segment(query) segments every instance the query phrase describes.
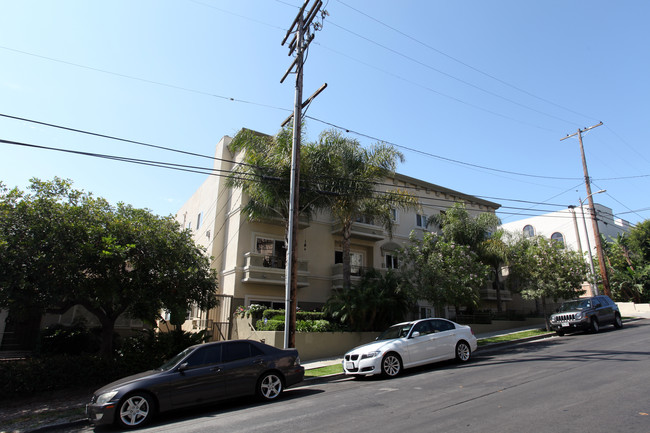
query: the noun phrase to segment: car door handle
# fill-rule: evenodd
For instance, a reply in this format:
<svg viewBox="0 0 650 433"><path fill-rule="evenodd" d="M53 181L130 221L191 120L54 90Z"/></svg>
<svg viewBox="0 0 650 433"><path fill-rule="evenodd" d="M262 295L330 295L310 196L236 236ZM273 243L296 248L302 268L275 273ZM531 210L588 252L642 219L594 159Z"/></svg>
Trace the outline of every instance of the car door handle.
<svg viewBox="0 0 650 433"><path fill-rule="evenodd" d="M222 371L221 367L220 367L216 366L218 367L214 367L209 371L213 372L218 373Z"/></svg>
<svg viewBox="0 0 650 433"><path fill-rule="evenodd" d="M264 364L264 360L260 359L256 360L254 360L253 363L255 365L262 365Z"/></svg>

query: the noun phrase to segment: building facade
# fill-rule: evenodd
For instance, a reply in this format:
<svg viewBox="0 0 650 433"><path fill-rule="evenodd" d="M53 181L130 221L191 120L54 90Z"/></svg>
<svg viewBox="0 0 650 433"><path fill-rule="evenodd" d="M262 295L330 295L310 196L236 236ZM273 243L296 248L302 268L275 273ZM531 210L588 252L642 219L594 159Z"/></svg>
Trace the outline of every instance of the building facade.
<svg viewBox="0 0 650 433"><path fill-rule="evenodd" d="M207 313L194 309L188 316L193 329L208 329L212 327L226 339L226 328L236 307L260 304L275 308L285 308L285 221L249 222L241 210L247 199L240 189L226 187L226 176L242 158L243 154L233 154L228 146L232 138L225 136L216 145L214 171L180 209L175 216L183 228L191 230L196 243L206 248L208 255L212 256L212 267L218 271L221 306ZM408 241L411 230L420 233L429 229L425 226L427 218L453 206L454 202L463 202L471 215L487 212L494 213L501 205L396 173L378 189L406 189L419 198L421 211L403 212L395 211L392 237L380 226L362 217L352 226L351 260L353 284L364 268L389 269L397 266L396 250ZM343 279L341 259L341 227L328 212L322 212L309 221L300 220L298 235L298 281L297 300L299 308L305 310L318 309L326 302L334 289L342 287ZM422 303L420 315L431 316L433 311L431 306Z"/></svg>
<svg viewBox="0 0 650 433"><path fill-rule="evenodd" d="M592 260L596 269L598 268L598 261L592 220L589 209L586 205L582 207L577 206L558 211L503 224L502 228L510 232L519 233L529 237L536 236L541 236L561 242L566 248L583 253L587 258ZM627 233L630 229L629 222L615 217L611 208L595 203L596 216L599 232L607 239L612 240L621 234ZM587 295L591 295L591 285L586 281L582 286Z"/></svg>

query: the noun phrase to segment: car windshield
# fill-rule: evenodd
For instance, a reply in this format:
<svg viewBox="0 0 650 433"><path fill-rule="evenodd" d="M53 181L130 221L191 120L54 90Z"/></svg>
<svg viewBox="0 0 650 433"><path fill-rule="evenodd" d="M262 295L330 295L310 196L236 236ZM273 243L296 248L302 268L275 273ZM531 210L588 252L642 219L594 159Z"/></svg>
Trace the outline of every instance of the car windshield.
<svg viewBox="0 0 650 433"><path fill-rule="evenodd" d="M161 366L156 370L162 371L166 371L171 369L175 366L184 358L190 353L194 350L194 347L189 347L176 355Z"/></svg>
<svg viewBox="0 0 650 433"><path fill-rule="evenodd" d="M560 307L558 311L563 312L581 310L591 308L591 301L587 299L583 300L579 300L567 302L563 303Z"/></svg>
<svg viewBox="0 0 650 433"><path fill-rule="evenodd" d="M403 338L407 336L413 324L409 323L405 324L395 325L389 328L377 337L377 340L387 340L399 338Z"/></svg>

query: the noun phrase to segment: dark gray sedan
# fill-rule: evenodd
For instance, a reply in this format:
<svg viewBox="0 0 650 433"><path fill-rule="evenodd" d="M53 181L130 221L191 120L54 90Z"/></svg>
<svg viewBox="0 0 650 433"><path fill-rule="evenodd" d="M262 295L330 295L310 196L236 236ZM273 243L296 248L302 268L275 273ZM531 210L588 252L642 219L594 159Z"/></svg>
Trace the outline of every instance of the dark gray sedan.
<svg viewBox="0 0 650 433"><path fill-rule="evenodd" d="M89 420L96 425L116 423L125 428L140 427L149 421L155 413L189 406L209 403L229 398L255 394L262 400L271 401L277 399L284 389L303 381L304 372L296 349L280 349L248 339L193 345L177 355L158 369L127 377L107 385L96 391L86 409Z"/></svg>

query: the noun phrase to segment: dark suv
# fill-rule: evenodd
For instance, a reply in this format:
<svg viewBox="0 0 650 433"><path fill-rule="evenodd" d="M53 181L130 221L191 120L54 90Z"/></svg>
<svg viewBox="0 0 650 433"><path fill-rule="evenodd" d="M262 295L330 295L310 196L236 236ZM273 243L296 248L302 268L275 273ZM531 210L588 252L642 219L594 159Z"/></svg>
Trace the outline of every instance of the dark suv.
<svg viewBox="0 0 650 433"><path fill-rule="evenodd" d="M572 332L578 330L590 330L597 333L601 327L612 323L616 329L623 327L619 307L607 296L595 296L565 302L561 304L556 313L550 316L550 323L551 329L561 336L568 332Z"/></svg>

